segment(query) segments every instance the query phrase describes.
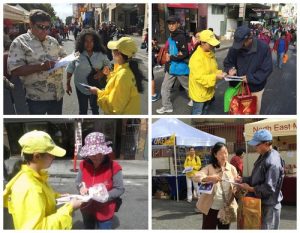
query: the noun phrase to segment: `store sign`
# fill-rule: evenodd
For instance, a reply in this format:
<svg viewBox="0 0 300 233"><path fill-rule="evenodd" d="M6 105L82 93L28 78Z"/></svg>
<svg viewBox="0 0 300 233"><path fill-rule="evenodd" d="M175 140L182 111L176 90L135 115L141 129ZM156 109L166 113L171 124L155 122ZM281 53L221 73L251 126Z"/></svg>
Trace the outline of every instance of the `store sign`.
<svg viewBox="0 0 300 233"><path fill-rule="evenodd" d="M296 122L293 123L279 124L268 125L261 127L257 126L253 126L252 131L254 133L259 130L264 129L269 130L271 132L286 132L295 131L297 130L297 126Z"/></svg>
<svg viewBox="0 0 300 233"><path fill-rule="evenodd" d="M175 144L176 140L176 139L175 135L171 135L173 136L164 137L156 138L152 140L152 145L160 145L173 146Z"/></svg>

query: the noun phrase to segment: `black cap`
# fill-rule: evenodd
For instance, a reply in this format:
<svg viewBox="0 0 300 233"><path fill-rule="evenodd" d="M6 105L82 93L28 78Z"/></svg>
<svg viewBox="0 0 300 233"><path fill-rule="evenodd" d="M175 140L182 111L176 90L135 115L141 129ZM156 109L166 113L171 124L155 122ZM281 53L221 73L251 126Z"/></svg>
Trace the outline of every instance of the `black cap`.
<svg viewBox="0 0 300 233"><path fill-rule="evenodd" d="M170 22L175 23L179 23L180 21L180 20L177 16L173 15L172 15L168 17L167 22L168 23L172 23Z"/></svg>
<svg viewBox="0 0 300 233"><path fill-rule="evenodd" d="M233 45L232 45L234 49L241 49L245 40L245 39L249 38L251 34L251 29L246 26L241 26L237 28L234 34L234 40Z"/></svg>

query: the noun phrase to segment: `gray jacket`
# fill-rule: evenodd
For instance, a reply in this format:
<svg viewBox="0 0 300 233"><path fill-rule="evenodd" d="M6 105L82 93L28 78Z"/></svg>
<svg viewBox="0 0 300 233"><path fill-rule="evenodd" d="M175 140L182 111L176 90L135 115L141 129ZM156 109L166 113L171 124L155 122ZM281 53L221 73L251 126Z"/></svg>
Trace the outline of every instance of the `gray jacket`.
<svg viewBox="0 0 300 233"><path fill-rule="evenodd" d="M281 188L284 176L284 162L281 158L279 153L273 149L263 155L260 155L254 164L254 168L250 177L244 177L242 181L255 188L255 195L262 199L262 205L270 205L276 207L274 208L278 208L282 205L280 203L283 198Z"/></svg>

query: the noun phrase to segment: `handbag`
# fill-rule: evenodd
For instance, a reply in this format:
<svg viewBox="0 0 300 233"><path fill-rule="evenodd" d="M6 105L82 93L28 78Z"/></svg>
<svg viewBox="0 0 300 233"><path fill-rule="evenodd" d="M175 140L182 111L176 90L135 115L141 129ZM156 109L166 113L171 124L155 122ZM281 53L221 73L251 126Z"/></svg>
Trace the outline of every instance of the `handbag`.
<svg viewBox="0 0 300 233"><path fill-rule="evenodd" d="M233 97L237 95L240 88L242 82L240 82L234 87L229 86L226 90L224 94L224 112L229 112L230 107L230 103Z"/></svg>
<svg viewBox="0 0 300 233"><path fill-rule="evenodd" d="M222 195L224 203L224 207L223 208L219 210L218 217L220 221L223 225L227 225L231 223L232 222L236 222L237 220L237 209L235 208L231 205L234 198L233 194L231 200L226 200L226 198L222 183L220 183L222 191Z"/></svg>
<svg viewBox="0 0 300 233"><path fill-rule="evenodd" d="M92 65L92 64L88 56L86 56L87 59L91 68L91 70L88 76L87 77L87 83L91 86L97 87L99 89L104 89L106 85L106 81L107 77L106 76L102 77L98 80L94 78L94 76L97 72Z"/></svg>
<svg viewBox="0 0 300 233"><path fill-rule="evenodd" d="M237 228L240 229L261 229L261 219L262 215L261 210L261 200L260 198L250 197L244 196L239 199L238 208L238 215Z"/></svg>
<svg viewBox="0 0 300 233"><path fill-rule="evenodd" d="M166 62L166 57L167 51L166 47L161 47L158 54L157 59L157 63L161 65L164 65Z"/></svg>
<svg viewBox="0 0 300 233"><path fill-rule="evenodd" d="M242 82L242 85L239 90L237 95L233 97L230 103L230 105L229 114L234 115L252 115L256 114L257 104L257 98L256 96L252 96L249 88L248 84L244 82Z"/></svg>
<svg viewBox="0 0 300 233"><path fill-rule="evenodd" d="M284 54L282 60L282 61L284 64L287 63L288 59L288 55L286 54Z"/></svg>
<svg viewBox="0 0 300 233"><path fill-rule="evenodd" d="M147 46L146 42L142 42L140 48L142 49L146 49L147 47Z"/></svg>

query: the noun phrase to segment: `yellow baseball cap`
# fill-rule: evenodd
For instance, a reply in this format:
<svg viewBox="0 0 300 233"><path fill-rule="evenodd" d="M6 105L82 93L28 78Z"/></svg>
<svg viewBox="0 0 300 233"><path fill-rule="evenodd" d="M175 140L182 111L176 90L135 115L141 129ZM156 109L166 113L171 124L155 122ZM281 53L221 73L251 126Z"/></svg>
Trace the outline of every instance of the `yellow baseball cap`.
<svg viewBox="0 0 300 233"><path fill-rule="evenodd" d="M205 42L213 46L216 46L220 44L220 41L217 40L214 33L210 30L204 30L199 33L199 40L203 42Z"/></svg>
<svg viewBox="0 0 300 233"><path fill-rule="evenodd" d="M113 50L117 50L121 53L129 57L129 58L133 56L137 51L138 49L136 44L132 38L128 37L123 37L116 41L110 41L107 46L108 46L109 49Z"/></svg>
<svg viewBox="0 0 300 233"><path fill-rule="evenodd" d="M66 150L56 145L50 136L50 135L45 132L35 130L30 132L26 133L19 139L19 143L22 148L22 154L25 153L29 154L38 153L47 153L57 157L62 157L66 154Z"/></svg>

